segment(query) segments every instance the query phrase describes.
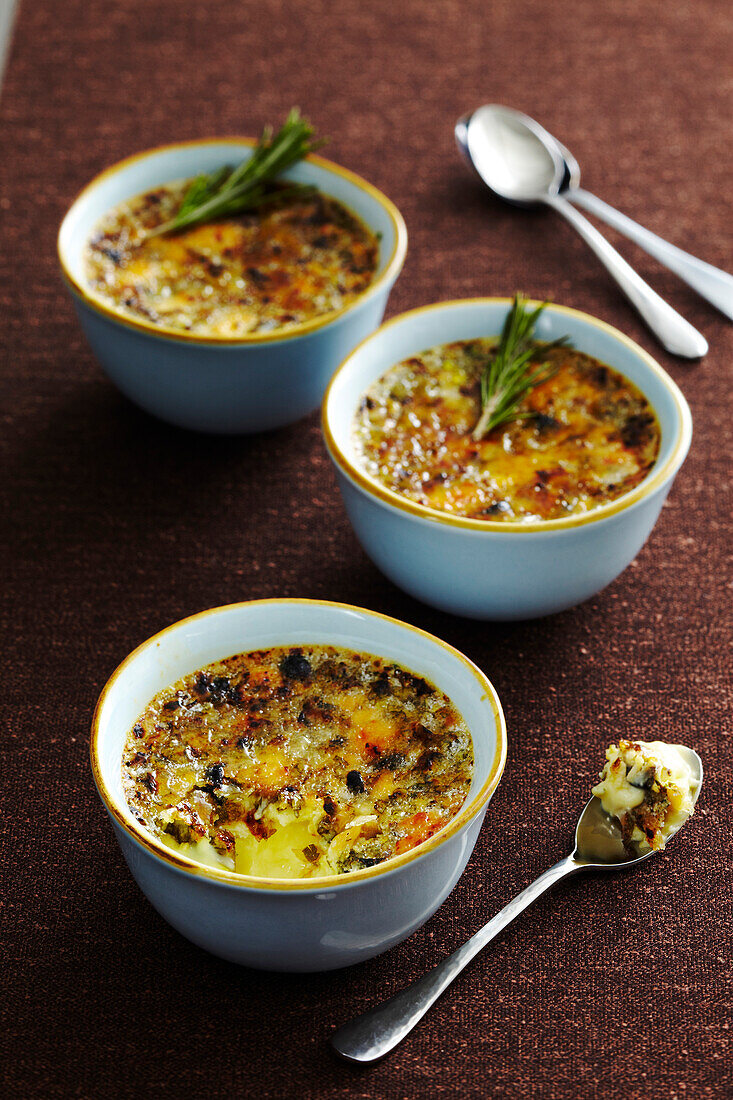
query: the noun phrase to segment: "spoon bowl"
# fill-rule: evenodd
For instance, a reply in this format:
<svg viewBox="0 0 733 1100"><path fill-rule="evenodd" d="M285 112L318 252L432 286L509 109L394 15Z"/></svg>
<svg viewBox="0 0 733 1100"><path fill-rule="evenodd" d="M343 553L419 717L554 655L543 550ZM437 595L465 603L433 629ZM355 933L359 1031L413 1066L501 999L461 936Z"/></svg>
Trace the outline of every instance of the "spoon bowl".
<svg viewBox="0 0 733 1100"><path fill-rule="evenodd" d="M464 157L491 191L505 202L522 207L531 207L542 203L547 194L559 194L563 183L565 167L560 151L545 139L546 133L541 126L528 116L514 110L496 105L486 105L458 120L455 127L455 135L458 146Z"/></svg>
<svg viewBox="0 0 733 1100"><path fill-rule="evenodd" d="M594 795L584 808L576 828L575 849L571 857L579 866L607 869L627 869L654 854L651 849L641 850L636 843L625 847L619 822L603 810L600 800ZM702 763L698 754L693 750L681 745L674 745L676 749L683 755L690 769L695 788L693 796L693 806L696 802L702 785ZM684 821L669 828L669 838L678 832Z"/></svg>

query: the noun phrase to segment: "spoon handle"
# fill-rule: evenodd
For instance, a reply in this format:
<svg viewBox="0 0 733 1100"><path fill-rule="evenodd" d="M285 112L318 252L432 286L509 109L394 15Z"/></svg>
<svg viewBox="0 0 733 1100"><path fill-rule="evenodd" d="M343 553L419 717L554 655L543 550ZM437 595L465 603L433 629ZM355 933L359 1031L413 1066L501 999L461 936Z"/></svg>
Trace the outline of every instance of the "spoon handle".
<svg viewBox="0 0 733 1100"><path fill-rule="evenodd" d="M635 307L650 329L669 352L683 358L699 358L707 353L708 345L704 337L665 301L644 281L591 223L565 199L554 195L545 195L543 201L565 217L584 239Z"/></svg>
<svg viewBox="0 0 733 1100"><path fill-rule="evenodd" d="M340 1055L352 1062L369 1063L377 1060L389 1052L410 1032L440 995L473 958L512 921L543 893L565 876L582 868L569 855L542 874L461 947L421 978L387 1001L353 1020L336 1031L331 1038L331 1044Z"/></svg>
<svg viewBox="0 0 733 1100"><path fill-rule="evenodd" d="M586 210L632 240L678 276L726 316L733 321L733 275L726 272L695 257L661 238L584 189L579 188L566 191L567 199Z"/></svg>

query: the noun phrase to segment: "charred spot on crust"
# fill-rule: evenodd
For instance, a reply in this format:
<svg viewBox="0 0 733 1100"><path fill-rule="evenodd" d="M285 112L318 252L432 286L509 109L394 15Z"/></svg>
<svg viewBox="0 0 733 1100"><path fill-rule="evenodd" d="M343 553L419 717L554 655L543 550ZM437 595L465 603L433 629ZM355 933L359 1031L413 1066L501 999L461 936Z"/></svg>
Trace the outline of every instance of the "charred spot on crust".
<svg viewBox="0 0 733 1100"><path fill-rule="evenodd" d="M420 755L416 763L416 767L418 771L425 771L430 769L435 761L440 758L442 754L437 749L428 749Z"/></svg>
<svg viewBox="0 0 733 1100"><path fill-rule="evenodd" d="M398 680L403 687L408 689L412 692L419 698L433 694L434 689L426 680L396 666L392 670Z"/></svg>
<svg viewBox="0 0 733 1100"><path fill-rule="evenodd" d="M625 447L631 448L638 447L649 440L654 423L653 418L647 413L641 413L630 416L620 431L620 437Z"/></svg>
<svg viewBox="0 0 733 1100"><path fill-rule="evenodd" d="M348 772L346 778L346 784L349 790L353 793L364 793L365 787L363 779L359 771L354 769Z"/></svg>
<svg viewBox="0 0 733 1100"><path fill-rule="evenodd" d="M416 723L413 728L412 733L415 738L426 745L436 744L438 740L438 735L423 724L421 723Z"/></svg>
<svg viewBox="0 0 733 1100"><path fill-rule="evenodd" d="M316 673L318 679L332 684L344 690L358 686L361 682L358 673L344 662L328 658L320 664Z"/></svg>
<svg viewBox="0 0 733 1100"><path fill-rule="evenodd" d="M222 785L224 778L224 764L219 762L210 766L206 771L206 779L208 784L214 789L218 789Z"/></svg>
<svg viewBox="0 0 733 1100"><path fill-rule="evenodd" d="M304 220L308 224L318 226L325 224L331 219L321 194L318 192L312 196L313 210Z"/></svg>
<svg viewBox="0 0 733 1100"><path fill-rule="evenodd" d="M511 505L505 500L500 500L494 502L484 510L484 514L489 515L496 515L511 512Z"/></svg>
<svg viewBox="0 0 733 1100"><path fill-rule="evenodd" d="M384 670L370 683L370 689L376 697L381 698L389 694L391 689L388 675Z"/></svg>
<svg viewBox="0 0 733 1100"><path fill-rule="evenodd" d="M133 733L136 738L142 738L145 734L145 730L141 723L137 722L133 728Z"/></svg>
<svg viewBox="0 0 733 1100"><path fill-rule="evenodd" d="M181 818L177 818L172 821L167 823L163 831L167 834L173 836L176 841L181 844L190 843L193 838L192 830L190 824Z"/></svg>
<svg viewBox="0 0 733 1100"><path fill-rule="evenodd" d="M540 434L545 434L555 430L561 426L559 421L552 416L539 411L534 416L534 423L537 430Z"/></svg>
<svg viewBox="0 0 733 1100"><path fill-rule="evenodd" d="M327 816L331 817L337 812L337 804L331 795L326 795L323 800L323 809Z"/></svg>
<svg viewBox="0 0 733 1100"><path fill-rule="evenodd" d="M163 705L162 710L166 712L172 712L176 710L180 707L180 701L177 699L171 699Z"/></svg>
<svg viewBox="0 0 733 1100"><path fill-rule="evenodd" d="M427 481L423 483L423 491L428 492L440 485L442 485L448 478L448 474L444 471L439 471Z"/></svg>
<svg viewBox="0 0 733 1100"><path fill-rule="evenodd" d="M307 698L304 702L297 719L298 723L302 725L309 726L314 722L328 722L332 720L336 713L336 709L334 705L317 697L315 698Z"/></svg>
<svg viewBox="0 0 733 1100"><path fill-rule="evenodd" d="M286 657L280 662L279 669L284 678L301 682L305 681L312 675L312 667L310 662L304 655L302 649L295 648L290 650Z"/></svg>
<svg viewBox="0 0 733 1100"><path fill-rule="evenodd" d="M244 822L251 833L258 839L266 839L272 834L273 830L266 825L262 820L257 818L254 810L247 810L243 816Z"/></svg>
<svg viewBox="0 0 733 1100"><path fill-rule="evenodd" d="M379 759L378 765L380 769L387 769L393 772L405 765L405 758L403 754L397 752L393 752Z"/></svg>
<svg viewBox="0 0 733 1100"><path fill-rule="evenodd" d="M241 702L242 698L240 685L233 685L227 676L213 676L205 672L200 672L196 678L195 687L198 693L215 704L227 703L235 705Z"/></svg>
<svg viewBox="0 0 733 1100"><path fill-rule="evenodd" d="M235 846L235 839L232 833L227 830L221 829L216 833L215 840L215 846L224 848L228 852L233 850Z"/></svg>

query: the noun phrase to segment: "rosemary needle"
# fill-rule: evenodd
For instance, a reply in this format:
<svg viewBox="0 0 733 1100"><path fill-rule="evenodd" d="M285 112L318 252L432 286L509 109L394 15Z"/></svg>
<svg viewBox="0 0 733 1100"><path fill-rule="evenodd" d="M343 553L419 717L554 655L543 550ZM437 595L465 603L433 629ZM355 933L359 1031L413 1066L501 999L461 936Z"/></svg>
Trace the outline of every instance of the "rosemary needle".
<svg viewBox="0 0 733 1100"><path fill-rule="evenodd" d="M526 300L516 294L503 328L498 347L482 372L480 384L481 414L471 437L478 441L499 425L526 415L518 411L521 400L530 389L553 376L558 368L543 361L534 367L551 349L568 345L569 337L563 337L549 343L537 344L533 341L535 323L547 303L543 303L533 311L525 310Z"/></svg>
<svg viewBox="0 0 733 1100"><path fill-rule="evenodd" d="M276 190L270 186L280 175L311 152L325 144L324 140L314 139L315 131L307 119L301 117L298 108L292 108L283 126L273 135L271 127L266 127L251 156L236 167L225 166L208 175L200 175L191 182L174 217L149 231L147 236L151 237L181 230L212 221L218 218L235 215L270 202L313 194L314 188L295 183Z"/></svg>

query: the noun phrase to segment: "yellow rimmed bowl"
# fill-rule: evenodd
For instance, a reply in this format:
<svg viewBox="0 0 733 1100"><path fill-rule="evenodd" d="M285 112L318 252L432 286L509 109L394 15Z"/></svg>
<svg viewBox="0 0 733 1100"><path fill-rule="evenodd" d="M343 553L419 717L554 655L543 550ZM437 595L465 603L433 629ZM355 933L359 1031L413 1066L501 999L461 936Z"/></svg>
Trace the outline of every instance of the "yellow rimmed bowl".
<svg viewBox="0 0 733 1100"><path fill-rule="evenodd" d="M484 521L452 516L417 504L383 486L363 470L356 453L352 430L355 413L367 388L395 363L435 345L499 334L512 300L488 298L445 302L408 312L389 321L354 350L336 371L323 398L322 425L327 449L334 464L345 507L358 538L376 565L396 584L415 597L442 610L477 619L498 620L526 619L551 614L578 604L603 589L630 564L650 534L673 481L690 447L692 428L689 407L675 383L648 353L612 326L567 306L548 305L537 322L536 337L549 341L568 334L576 348L612 367L640 387L655 411L662 431L659 457L645 479L629 493L586 513L535 523Z"/></svg>
<svg viewBox="0 0 733 1100"><path fill-rule="evenodd" d="M379 264L372 284L345 307L284 331L255 334L238 339L183 333L123 314L90 287L84 273L84 249L100 219L114 206L149 189L241 161L251 154L253 140L225 138L159 147L124 160L100 174L82 191L65 216L58 235L58 253L63 276L71 294L85 335L107 375L129 399L157 417L184 428L221 433L250 433L276 428L297 420L317 408L329 378L342 358L380 323L390 291L403 265L408 241L404 222L393 202L365 180L318 155L308 157L283 176L316 187L344 204L380 237Z"/></svg>
<svg viewBox="0 0 733 1100"><path fill-rule="evenodd" d="M255 968L285 971L318 971L342 967L375 956L405 939L430 917L453 889L472 852L490 799L500 780L506 758L506 730L501 706L493 686L482 672L457 650L423 631L380 614L342 604L308 600L276 599L235 604L206 611L170 626L141 645L116 669L99 698L92 725L91 762L95 782L130 870L148 900L171 925L196 944L225 959ZM167 847L140 825L127 806L122 787L121 761L126 735L153 695L179 678L223 657L248 650L301 644L334 645L387 658L427 678L450 697L471 730L475 759L473 783L462 809L445 827L418 847L376 866L345 875L306 880L256 878L205 866Z"/></svg>

